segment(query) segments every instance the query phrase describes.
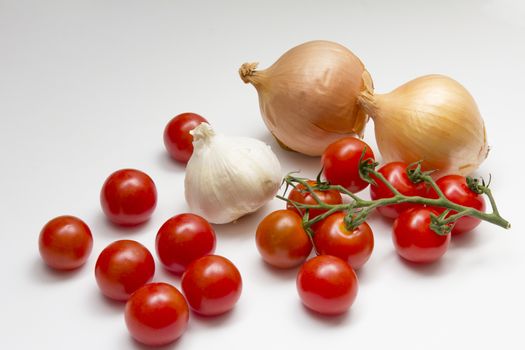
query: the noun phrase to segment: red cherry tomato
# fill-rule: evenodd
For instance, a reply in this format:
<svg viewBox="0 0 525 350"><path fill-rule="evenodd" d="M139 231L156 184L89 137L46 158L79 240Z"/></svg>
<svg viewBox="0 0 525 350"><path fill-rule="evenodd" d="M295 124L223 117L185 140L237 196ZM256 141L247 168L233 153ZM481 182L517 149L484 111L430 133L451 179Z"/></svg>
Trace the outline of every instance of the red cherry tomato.
<svg viewBox="0 0 525 350"><path fill-rule="evenodd" d="M485 211L485 201L482 195L474 192L468 187L465 176L455 175L448 175L437 180L436 183L446 197L453 202L460 205L473 208L481 211ZM453 235L464 233L472 230L480 224L481 220L471 216L465 216L458 219L452 230ZM444 212L444 208L435 208L440 213ZM433 197L437 199L437 194L433 191ZM450 216L457 212L451 211Z"/></svg>
<svg viewBox="0 0 525 350"><path fill-rule="evenodd" d="M186 213L177 215L171 218L164 223L159 230L156 237L156 246L157 254L162 264L169 270L177 274L182 274L190 263L199 258L213 253L216 245L216 238L214 229L205 219L195 214Z"/></svg>
<svg viewBox="0 0 525 350"><path fill-rule="evenodd" d="M143 286L132 294L131 298L127 301L125 309L125 321L128 329L133 338L140 342L150 346L158 346L167 344L179 338L186 330L189 319L189 308L182 294L174 287L165 283L151 283Z"/></svg>
<svg viewBox="0 0 525 350"><path fill-rule="evenodd" d="M213 255L209 255L201 258L189 265L186 271L182 276L181 285L183 292L192 310L202 315L210 316L224 313L232 309L240 297L242 288L242 281L240 273L232 262L221 256Z"/></svg>
<svg viewBox="0 0 525 350"><path fill-rule="evenodd" d="M100 196L101 205L104 212L111 222L121 225L136 225L147 221L151 216L156 206L157 198L157 193L155 185L151 178L146 174L138 170L130 169L123 169L115 172L110 175L105 182L102 188Z"/></svg>
<svg viewBox="0 0 525 350"><path fill-rule="evenodd" d="M72 216L60 216L51 220L42 228L39 238L39 248L40 254L45 263L53 268L63 270L75 269L83 265L87 260L92 250L93 240L91 232L88 226L79 218Z"/></svg>
<svg viewBox="0 0 525 350"><path fill-rule="evenodd" d="M314 245L319 255L330 255L338 257L347 262L354 269L358 269L364 265L368 260L372 253L374 245L374 238L371 227L365 222L360 225L352 231L348 230L344 222L345 213L338 212L329 216L325 219L316 227L314 237Z"/></svg>
<svg viewBox="0 0 525 350"><path fill-rule="evenodd" d="M95 277L100 290L107 297L118 300L128 300L132 293L152 279L154 274L155 268L153 257L146 247L136 241L128 240L120 240L112 243L105 248L98 257L95 268Z"/></svg>
<svg viewBox="0 0 525 350"><path fill-rule="evenodd" d="M320 255L309 260L302 266L298 274L296 283L299 295L303 304L310 309L323 314L339 314L348 310L355 300L358 290L358 279L353 269L344 261L339 258L328 255Z"/></svg>
<svg viewBox="0 0 525 350"><path fill-rule="evenodd" d="M193 137L189 132L195 128L200 124L208 121L200 115L193 113L183 113L174 117L166 126L164 132L164 143L168 152L172 158L182 163L187 163L193 152Z"/></svg>
<svg viewBox="0 0 525 350"><path fill-rule="evenodd" d="M306 187L300 184L293 188L288 196L288 199L303 204L315 205L318 204L314 197L306 191ZM314 193L318 196L320 200L328 204L336 205L342 203L342 199L341 195L338 191L334 190L320 191L322 190L314 190ZM326 209L310 209L309 212L309 219L311 220L327 211ZM305 210L298 210L293 204L288 202L287 205L287 209L295 211L303 217ZM316 185L316 182L309 180L308 183L312 187Z"/></svg>
<svg viewBox="0 0 525 350"><path fill-rule="evenodd" d="M426 196L428 191L424 183L414 184L407 175L407 164L400 162L392 162L384 165L377 171L380 173L402 194L409 196ZM394 219L398 217L400 213L411 208L422 206L411 203L402 203L393 205L378 207L379 213L385 217ZM383 182L372 175L372 177L375 181L376 185L370 185L370 197L374 200L393 197L393 193Z"/></svg>
<svg viewBox="0 0 525 350"><path fill-rule="evenodd" d="M309 255L312 249L312 244L310 238L303 228L301 218L295 211L287 210L278 210L271 213L263 219L257 227L256 236L256 244L259 252L265 262L273 266L280 268L289 268L297 266L304 262Z"/></svg>
<svg viewBox="0 0 525 350"><path fill-rule="evenodd" d="M397 252L400 256L409 261L419 263L429 263L437 260L444 255L448 248L451 236L450 234L444 235L439 235L430 228L431 219L430 217L431 213L437 215L436 211L430 208L413 208L401 213L398 218L394 221L393 228L393 241Z"/></svg>
<svg viewBox="0 0 525 350"><path fill-rule="evenodd" d="M375 160L372 149L365 142L353 137L346 137L334 142L327 147L322 156L322 163L324 171L324 175L330 184L335 185L340 185L346 188L351 192L356 193L362 190L368 186L368 182L364 181L360 176L359 171L359 165L361 158L364 160L370 159ZM363 156L364 149L365 152Z"/></svg>

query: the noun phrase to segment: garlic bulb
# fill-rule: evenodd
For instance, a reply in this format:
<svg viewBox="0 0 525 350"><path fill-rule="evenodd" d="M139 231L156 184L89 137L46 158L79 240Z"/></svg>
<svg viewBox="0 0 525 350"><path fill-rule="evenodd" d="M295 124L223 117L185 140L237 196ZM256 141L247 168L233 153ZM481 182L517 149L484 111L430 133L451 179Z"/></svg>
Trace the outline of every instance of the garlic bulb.
<svg viewBox="0 0 525 350"><path fill-rule="evenodd" d="M474 99L463 86L451 78L440 75L427 75L408 82L389 93L381 95L363 94L359 100L374 120L376 139L379 150L385 162L402 161L409 163L422 160L424 168L437 170L436 177L452 173L466 175L475 170L487 156L488 150L484 123Z"/></svg>
<svg viewBox="0 0 525 350"><path fill-rule="evenodd" d="M321 155L326 147L332 142L349 134L362 136L367 119L365 112L357 102L357 98L362 91L371 93L373 89L371 77L358 57L345 47L336 43L327 41L311 41L292 48L280 57L272 66L265 70L256 71L257 63L244 63L238 71L244 83L250 83L258 90L260 110L266 125L282 147L308 155L315 156Z"/></svg>
<svg viewBox="0 0 525 350"><path fill-rule="evenodd" d="M208 123L202 123L190 132L193 136L194 151L186 167L185 182L185 199L192 212L202 216L212 223L221 224L231 222L248 213L254 212L274 197L277 192L281 182L281 166L276 156L268 145L256 139L244 137L228 137L215 133Z"/></svg>

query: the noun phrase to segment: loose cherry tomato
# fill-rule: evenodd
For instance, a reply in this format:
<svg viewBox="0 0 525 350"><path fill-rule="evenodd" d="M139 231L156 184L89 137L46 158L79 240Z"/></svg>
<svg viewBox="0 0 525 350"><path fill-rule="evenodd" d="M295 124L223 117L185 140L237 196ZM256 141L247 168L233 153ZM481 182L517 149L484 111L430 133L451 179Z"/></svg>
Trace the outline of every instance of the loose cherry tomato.
<svg viewBox="0 0 525 350"><path fill-rule="evenodd" d="M430 228L431 219L430 214L438 215L436 211L430 208L413 208L401 213L398 218L394 221L393 228L393 241L397 252L400 256L409 261L419 263L429 263L437 260L444 255L448 248L451 236L450 234L444 235L439 235Z"/></svg>
<svg viewBox="0 0 525 350"><path fill-rule="evenodd" d="M209 255L196 260L189 265L181 280L181 286L185 296L192 310L203 315L209 316L221 314L232 309L240 297L242 288L242 281L240 273L232 262L221 256L213 255Z"/></svg>
<svg viewBox="0 0 525 350"><path fill-rule="evenodd" d="M324 175L330 184L335 185L340 185L346 188L351 192L356 193L362 190L368 186L368 182L364 181L360 176L359 171L359 166L361 158L365 160L369 159L374 160L374 155L372 149L365 142L353 137L346 137L334 142L327 147L322 156L322 162L324 171Z"/></svg>
<svg viewBox="0 0 525 350"><path fill-rule="evenodd" d="M186 330L189 319L189 309L186 301L178 289L167 283L151 283L143 286L132 294L131 298L127 301L125 309L125 321L128 329L133 338L140 342L150 346L158 346L167 344L179 338Z"/></svg>
<svg viewBox="0 0 525 350"><path fill-rule="evenodd" d="M314 197L306 191L306 187L300 184L293 188L288 196L288 199L303 204L315 205L318 204ZM328 190L324 191L318 190L314 190L314 193L318 196L320 200L328 204L336 205L342 203L342 199L341 195L338 191L334 190ZM313 219L327 211L326 209L310 209L309 212L309 219ZM305 210L299 210L291 203L287 203L287 209L295 211L303 217ZM316 181L309 180L308 183L312 187L316 185Z"/></svg>
<svg viewBox="0 0 525 350"><path fill-rule="evenodd" d="M278 210L271 213L263 219L257 227L256 236L256 243L258 250L264 261L273 266L280 268L289 268L297 266L304 262L309 255L312 249L312 244L310 239L302 226L302 219L295 211L287 210Z"/></svg>
<svg viewBox="0 0 525 350"><path fill-rule="evenodd" d="M83 265L87 260L92 250L93 240L91 232L88 226L79 218L72 216L60 216L51 220L42 228L39 238L39 248L40 254L45 263L53 268L63 270L75 269Z"/></svg>
<svg viewBox="0 0 525 350"><path fill-rule="evenodd" d="M309 260L302 266L298 274L296 283L299 295L303 304L310 309L323 314L339 314L348 310L355 300L358 290L358 280L354 271L346 262L339 258L328 255L320 255Z"/></svg>
<svg viewBox="0 0 525 350"><path fill-rule="evenodd" d="M153 257L146 247L136 241L128 240L120 240L112 243L105 248L98 257L95 268L95 277L100 290L107 297L118 300L128 300L132 293L152 279L154 274L155 268Z"/></svg>
<svg viewBox="0 0 525 350"><path fill-rule="evenodd" d="M155 185L151 178L143 172L133 169L123 169L115 172L110 175L105 182L101 190L100 199L102 208L108 219L117 224L122 225L136 225L147 221L151 216L156 206L157 198L157 193Z"/></svg>
<svg viewBox="0 0 525 350"><path fill-rule="evenodd" d="M455 175L448 175L437 180L436 183L446 197L453 202L460 205L473 208L481 211L485 211L485 201L482 195L474 192L468 187L465 176ZM472 230L480 224L481 220L471 216L465 216L458 219L452 230L453 235L464 233ZM435 208L440 213L444 212L444 208ZM450 212L449 216L455 214L455 210ZM437 194L433 192L433 197L437 199Z"/></svg>
<svg viewBox="0 0 525 350"><path fill-rule="evenodd" d="M189 132L195 128L200 124L208 121L200 115L193 113L183 113L176 116L166 125L163 138L166 149L172 158L182 163L187 163L193 152L193 137Z"/></svg>
<svg viewBox="0 0 525 350"><path fill-rule="evenodd" d="M352 231L346 228L344 221L345 214L340 211L329 216L321 221L320 225L316 227L314 237L314 245L319 255L330 255L338 257L345 261L354 269L358 269L364 265L368 260L372 253L374 245L374 238L371 227L365 222L360 225Z"/></svg>
<svg viewBox="0 0 525 350"><path fill-rule="evenodd" d="M420 196L425 197L428 191L424 183L414 184L407 175L407 164L402 162L392 162L384 165L377 171L380 173L402 194L409 196ZM398 217L400 213L411 208L420 207L421 205L410 203L402 203L398 204L378 207L377 209L382 216L394 219ZM375 181L376 185L372 184L370 187L370 197L374 200L393 197L393 193L383 182L372 175L372 177Z"/></svg>
<svg viewBox="0 0 525 350"><path fill-rule="evenodd" d="M159 230L156 237L156 246L157 254L162 264L169 270L177 274L182 274L190 263L199 258L213 253L216 245L216 238L214 229L205 219L200 216L189 213L177 215L171 218L164 223Z"/></svg>

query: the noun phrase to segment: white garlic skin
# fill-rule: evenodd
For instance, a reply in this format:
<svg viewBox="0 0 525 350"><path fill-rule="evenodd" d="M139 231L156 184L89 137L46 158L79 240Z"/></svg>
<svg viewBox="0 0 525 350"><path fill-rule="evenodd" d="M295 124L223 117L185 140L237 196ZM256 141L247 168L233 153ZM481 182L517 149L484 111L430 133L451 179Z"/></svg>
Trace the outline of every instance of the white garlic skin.
<svg viewBox="0 0 525 350"><path fill-rule="evenodd" d="M186 167L185 180L185 196L187 204L192 212L202 216L210 222L217 224L229 223L247 214L255 211L274 198L280 186L282 178L280 163L276 156L268 145L256 139L245 137L229 137L215 133L208 124L202 123L192 131L194 151Z"/></svg>

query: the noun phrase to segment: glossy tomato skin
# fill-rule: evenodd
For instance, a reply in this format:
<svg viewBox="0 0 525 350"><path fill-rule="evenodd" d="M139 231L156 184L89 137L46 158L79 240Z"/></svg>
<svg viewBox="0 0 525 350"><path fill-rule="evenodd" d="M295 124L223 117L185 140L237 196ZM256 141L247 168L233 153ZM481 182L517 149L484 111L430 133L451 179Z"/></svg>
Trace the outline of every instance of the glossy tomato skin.
<svg viewBox="0 0 525 350"><path fill-rule="evenodd" d="M483 196L474 192L468 187L465 176L455 175L447 175L437 180L436 183L446 197L453 202L460 205L473 208L481 211L485 211L486 205ZM481 220L470 216L465 216L458 219L452 230L452 235L455 235L471 231L480 224ZM435 208L439 212L443 212L444 208ZM434 197L437 198L437 194L433 193ZM450 215L452 215L456 212L452 211Z"/></svg>
<svg viewBox="0 0 525 350"><path fill-rule="evenodd" d="M370 159L375 159L372 149L364 142L354 137L347 137L336 141L327 147L322 156L322 162L324 175L330 184L335 185L340 185L346 188L351 192L356 193L362 190L368 186L368 182L364 181L359 174L359 164L364 150L363 160Z"/></svg>
<svg viewBox="0 0 525 350"><path fill-rule="evenodd" d="M148 220L151 216L156 206L157 200L157 194L156 187L152 179L148 175L141 171L133 169L122 169L113 173L108 177L103 185L100 196L101 204L103 211L110 221L116 224L128 226L140 224Z"/></svg>
<svg viewBox="0 0 525 350"><path fill-rule="evenodd" d="M160 346L173 342L183 334L187 327L189 319L189 309L186 301L178 289L167 283L151 283L143 286L132 294L125 307L125 320L128 330L134 339L144 344L151 346Z"/></svg>
<svg viewBox="0 0 525 350"><path fill-rule="evenodd" d="M193 152L193 138L190 132L192 130L203 122L208 123L206 119L199 115L194 113L183 113L176 116L166 125L163 137L165 146L171 157L177 161L186 164L190 158Z"/></svg>
<svg viewBox="0 0 525 350"><path fill-rule="evenodd" d="M402 162L392 162L384 165L377 171L380 173L402 194L409 196L427 196L428 190L424 183L414 184L407 175L407 164ZM421 207L421 205L410 203L402 203L398 204L378 207L377 209L382 216L393 219L397 218L401 212L416 207ZM372 200L376 200L380 199L393 197L392 191L381 181L373 176L371 177L375 180L376 184L370 185L370 196Z"/></svg>
<svg viewBox="0 0 525 350"><path fill-rule="evenodd" d="M310 309L319 313L329 315L342 313L348 310L355 300L358 290L358 280L354 271L346 262L339 258L328 255L320 255L307 261L301 268L298 274L296 283L298 292L301 300L304 305Z"/></svg>
<svg viewBox="0 0 525 350"><path fill-rule="evenodd" d="M156 237L156 250L159 258L164 267L176 274L182 274L190 263L199 258L213 253L216 246L216 237L214 229L205 219L198 215L189 213L183 213L175 216L166 221L159 230Z"/></svg>
<svg viewBox="0 0 525 350"><path fill-rule="evenodd" d="M120 240L112 243L105 248L100 254L97 260L95 268L95 276L99 288L104 295L112 299L123 301L129 299L132 293L142 286L150 281L153 277L155 269L154 259L148 249L138 242L131 240Z"/></svg>
<svg viewBox="0 0 525 350"><path fill-rule="evenodd" d="M348 230L344 223L345 213L339 212L331 215L324 219L316 229L314 235L314 245L318 255L330 255L338 257L345 261L355 270L363 266L369 259L372 253L374 246L374 238L372 230L369 225L365 222L360 225L352 231Z"/></svg>
<svg viewBox="0 0 525 350"><path fill-rule="evenodd" d="M201 258L189 265L181 280L181 287L191 309L200 315L211 316L218 315L226 312L232 309L240 297L242 289L242 281L240 273L233 263L224 257L216 255L209 255Z"/></svg>
<svg viewBox="0 0 525 350"><path fill-rule="evenodd" d="M309 255L312 249L312 244L308 235L305 231L302 225L302 220L296 211L286 210L277 210L266 216L259 224L256 231L256 245L260 254L265 262L277 268L291 268L299 265L305 261Z"/></svg>
<svg viewBox="0 0 525 350"><path fill-rule="evenodd" d="M289 192L288 199L303 204L315 205L318 204L314 197L306 191L306 187L301 184L299 184ZM318 196L320 200L328 204L336 205L338 204L342 204L342 199L341 195L338 191L334 190L320 191L322 190L314 190L314 193ZM310 220L326 212L326 209L310 209L309 212L309 218ZM291 203L287 202L287 209L295 211L300 215L303 216L306 210L299 210ZM310 180L307 183L311 186L315 186L317 182Z"/></svg>
<svg viewBox="0 0 525 350"><path fill-rule="evenodd" d="M430 208L413 208L401 213L398 218L394 221L393 228L393 243L398 254L406 260L417 263L430 263L435 261L442 257L446 252L450 243L451 235L439 235L432 230L429 225L431 221L430 214L438 215L436 211Z"/></svg>
<svg viewBox="0 0 525 350"><path fill-rule="evenodd" d="M53 268L61 270L68 270L77 268L83 265L87 260L92 250L93 240L91 232L87 224L77 217L71 216L59 216L49 221L42 229L39 236L39 249L41 257L47 265Z"/></svg>

